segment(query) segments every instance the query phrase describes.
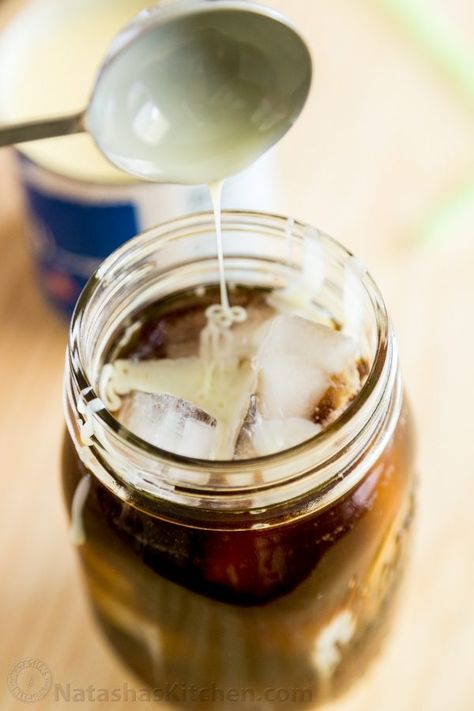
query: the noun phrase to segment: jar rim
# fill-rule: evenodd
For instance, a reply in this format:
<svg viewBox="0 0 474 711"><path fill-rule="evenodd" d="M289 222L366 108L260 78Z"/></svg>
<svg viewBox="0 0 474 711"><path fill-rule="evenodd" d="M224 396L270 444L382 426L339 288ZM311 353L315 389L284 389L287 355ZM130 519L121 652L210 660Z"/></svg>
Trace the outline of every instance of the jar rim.
<svg viewBox="0 0 474 711"><path fill-rule="evenodd" d="M184 456L162 449L143 440L125 427L105 408L92 413L93 419L111 435L114 440L125 444L133 451L171 467L176 466L187 472L204 471L210 474L231 475L243 470L277 468L300 456L306 459L309 454L313 455L311 470L292 477L292 482L309 474L315 475L322 461L318 460L318 451L344 430L369 403L372 411L384 394L387 401L387 390L393 390L398 371L397 351L392 327L380 290L368 272L364 271L360 280L370 300L377 326L377 342L372 364L363 385L344 411L334 421L315 436L288 449L268 455L241 460L207 460ZM81 347L81 330L87 305L94 294L99 282L107 275L112 276L126 258L132 258L136 249L168 237L172 239L184 229L190 230L193 224L212 226L214 218L210 210L169 220L134 237L113 253L100 265L85 287L78 301L72 318L68 346L68 357L69 373L76 379L78 391L88 391L87 401L96 401L100 398L88 376ZM230 220L253 222L255 229L269 221L280 232L285 231L289 218L279 214L245 210L224 210L222 214L223 232ZM309 230L316 233L320 240L346 258L354 258L353 254L336 240L301 221L292 220L294 227L302 232ZM212 488L213 494L225 496L238 492L242 494L249 489L227 483L216 489ZM282 479L268 481L253 488L263 491L282 484ZM355 429L345 446L358 436L359 432ZM203 487L197 484L195 492L203 493ZM131 484L119 477L122 484L127 487Z"/></svg>

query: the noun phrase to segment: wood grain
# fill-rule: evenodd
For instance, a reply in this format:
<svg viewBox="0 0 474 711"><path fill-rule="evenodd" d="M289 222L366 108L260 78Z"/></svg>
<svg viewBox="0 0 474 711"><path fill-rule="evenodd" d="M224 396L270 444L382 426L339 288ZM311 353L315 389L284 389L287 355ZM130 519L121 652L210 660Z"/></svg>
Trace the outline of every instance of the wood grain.
<svg viewBox="0 0 474 711"><path fill-rule="evenodd" d="M333 711L471 711L474 707L473 643L474 629L474 428L473 424L474 362L474 203L457 198L474 182L474 114L455 86L422 51L411 36L375 3L368 0L331 0L330 4L312 0L274 1L304 28L317 58L316 83L303 117L277 150L282 190L281 211L311 221L342 241L366 261L385 294L398 331L406 384L417 424L420 481L416 539L404 597L391 639L379 661L348 697L333 705ZM7 711L26 708L9 694L4 680L11 666L24 657L40 657L51 667L55 680L76 687L113 687L124 682L137 686L103 642L88 612L73 551L68 544L58 478L58 459L62 417L61 390L66 327L45 305L37 289L28 256L22 204L11 155L4 151L0 156L0 381L2 404L0 412L1 489L0 520L0 704ZM433 5L456 21L472 18L472 0L438 0ZM34 708L47 711L66 707L49 696ZM4 22L19 2L0 2L0 22ZM119 711L139 706L131 702L98 705ZM140 709L157 708L141 702Z"/></svg>

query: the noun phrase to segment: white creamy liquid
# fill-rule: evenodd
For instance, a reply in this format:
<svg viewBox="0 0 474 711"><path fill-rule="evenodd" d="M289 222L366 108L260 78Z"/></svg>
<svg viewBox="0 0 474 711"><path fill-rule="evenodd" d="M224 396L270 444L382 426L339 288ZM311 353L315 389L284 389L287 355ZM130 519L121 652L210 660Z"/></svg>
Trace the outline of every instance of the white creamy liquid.
<svg viewBox="0 0 474 711"><path fill-rule="evenodd" d="M220 294L221 306L224 312L228 312L230 308L225 273L224 254L222 232L221 207L221 202L223 185L223 181L208 185L213 207L216 232L217 252L219 268L220 290Z"/></svg>
<svg viewBox="0 0 474 711"><path fill-rule="evenodd" d="M208 186L210 192L214 215L219 273L220 299L220 304L211 305L206 311L208 323L201 335L201 354L210 369L208 375L208 379L212 377L212 369L217 364L223 365L233 359L233 336L231 329L232 325L245 321L247 317L246 311L243 307L237 306L231 307L229 300L225 271L224 250L222 230L222 220L221 201L223 185L223 181L219 181Z"/></svg>

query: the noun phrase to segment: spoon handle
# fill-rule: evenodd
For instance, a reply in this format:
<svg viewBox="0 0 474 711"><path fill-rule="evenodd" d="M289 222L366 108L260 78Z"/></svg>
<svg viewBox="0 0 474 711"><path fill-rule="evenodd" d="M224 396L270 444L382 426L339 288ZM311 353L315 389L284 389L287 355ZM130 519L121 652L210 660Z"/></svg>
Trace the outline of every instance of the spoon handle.
<svg viewBox="0 0 474 711"><path fill-rule="evenodd" d="M84 114L82 112L73 115L52 119L47 119L4 126L0 125L0 148L6 146L13 145L19 143L79 133L85 131L84 120Z"/></svg>

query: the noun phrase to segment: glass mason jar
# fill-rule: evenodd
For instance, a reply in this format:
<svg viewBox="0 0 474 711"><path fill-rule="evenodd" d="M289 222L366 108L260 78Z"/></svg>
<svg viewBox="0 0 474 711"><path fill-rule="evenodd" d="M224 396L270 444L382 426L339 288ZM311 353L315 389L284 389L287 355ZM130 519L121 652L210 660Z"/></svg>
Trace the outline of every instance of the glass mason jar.
<svg viewBox="0 0 474 711"><path fill-rule="evenodd" d="M147 306L175 294L219 282L213 216L208 213L186 217L158 227L128 242L104 262L83 291L72 321L66 366L66 431L63 454L63 481L66 501L92 607L104 633L120 656L158 695L165 694L177 707L267 709L310 707L344 690L353 678L360 677L384 635L405 560L413 507L412 437L403 399L395 336L380 293L360 261L318 230L282 217L248 212L223 213L227 276L230 284L279 289L297 281L308 305L326 314L358 340L368 371L363 387L340 417L314 438L281 453L243 461L205 461L179 456L150 445L126 429L105 408L98 395L98 382L104 359L124 323Z"/></svg>

